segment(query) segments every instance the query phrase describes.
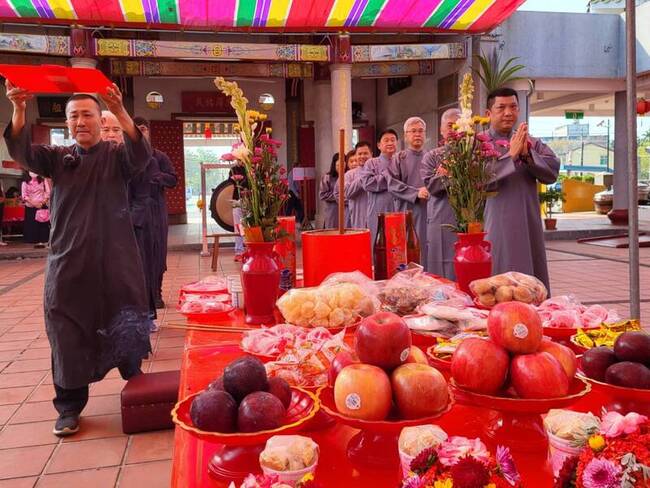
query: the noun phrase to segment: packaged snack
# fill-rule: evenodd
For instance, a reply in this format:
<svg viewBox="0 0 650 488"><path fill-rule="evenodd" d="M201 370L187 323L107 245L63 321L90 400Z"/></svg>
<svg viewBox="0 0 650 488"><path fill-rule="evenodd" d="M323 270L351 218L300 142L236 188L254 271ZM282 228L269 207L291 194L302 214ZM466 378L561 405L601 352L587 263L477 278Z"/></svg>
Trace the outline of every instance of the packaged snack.
<svg viewBox="0 0 650 488"><path fill-rule="evenodd" d="M609 310L600 305L594 305L588 306L582 305L573 295L564 295L550 298L539 305L538 310L544 327L567 328L593 328L605 323L613 323L619 321L620 317L615 310Z"/></svg>
<svg viewBox="0 0 650 488"><path fill-rule="evenodd" d="M447 433L437 425L423 425L403 428L399 436L398 445L400 451L410 456L415 457L423 450L432 447L436 447L448 438Z"/></svg>
<svg viewBox="0 0 650 488"><path fill-rule="evenodd" d="M319 454L319 449L318 444L308 437L297 435L278 435L270 438L267 442L265 448L260 454L259 460L262 467L267 467L274 471L295 471L310 467L317 463Z"/></svg>
<svg viewBox="0 0 650 488"><path fill-rule="evenodd" d="M379 292L378 297L381 304L381 310L388 311L401 315L408 315L414 313L418 306L430 300L435 293L437 288L445 283L425 273L420 265L413 265L408 269L400 272L396 274L386 282L383 290Z"/></svg>
<svg viewBox="0 0 650 488"><path fill-rule="evenodd" d="M322 285L318 287L295 289L290 290L277 301L278 308L287 322L304 327L323 327L327 328L348 326L354 324L361 318L375 313L375 306L371 297L367 295L359 285L352 283L340 283L331 285Z"/></svg>
<svg viewBox="0 0 650 488"><path fill-rule="evenodd" d="M471 291L475 296L478 303L484 307L490 308L498 303L513 301L517 301L529 304L538 305L542 303L547 297L548 293L543 283L536 278L522 273L514 272L508 272L503 274L484 279L476 280L469 285Z"/></svg>

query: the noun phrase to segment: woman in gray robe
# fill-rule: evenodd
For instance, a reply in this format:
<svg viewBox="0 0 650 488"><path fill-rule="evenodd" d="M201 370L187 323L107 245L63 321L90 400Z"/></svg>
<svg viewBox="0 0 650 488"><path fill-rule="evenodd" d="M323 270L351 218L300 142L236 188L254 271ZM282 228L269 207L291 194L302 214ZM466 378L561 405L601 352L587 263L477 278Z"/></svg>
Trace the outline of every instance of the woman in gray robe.
<svg viewBox="0 0 650 488"><path fill-rule="evenodd" d="M338 153L333 156L329 172L322 175L319 187L319 197L324 203L324 212L323 228L338 228L338 205L334 194L334 190L337 185L338 179L338 172L337 168L338 162Z"/></svg>
<svg viewBox="0 0 650 488"><path fill-rule="evenodd" d="M69 435L78 431L80 414L88 400L88 385L103 378L110 369L118 367L124 379L140 373L141 362L151 350L149 335L154 323L148 318L143 272L134 235L127 196L127 181L144 170L152 150L124 109L119 89L114 84L102 98L112 113L117 116L125 133L123 145L100 140L101 123L99 102L90 95L73 95L66 105L66 119L76 143L69 147L31 144L29 131L25 126L26 101L32 96L26 91L15 87L7 81L7 95L14 107L13 117L4 134L9 153L23 167L52 180L51 213L52 233L46 272L44 305L45 325L52 352L52 370L55 393L54 404L59 413L53 432L57 435Z"/></svg>

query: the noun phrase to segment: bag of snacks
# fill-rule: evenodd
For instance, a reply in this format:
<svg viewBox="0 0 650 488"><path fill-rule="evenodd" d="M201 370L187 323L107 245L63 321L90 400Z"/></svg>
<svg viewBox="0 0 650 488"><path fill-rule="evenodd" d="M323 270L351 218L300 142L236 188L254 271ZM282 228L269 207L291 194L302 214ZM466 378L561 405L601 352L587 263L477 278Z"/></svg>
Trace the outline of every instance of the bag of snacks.
<svg viewBox="0 0 650 488"><path fill-rule="evenodd" d="M406 270L400 272L396 274L386 282L383 290L379 292L378 296L382 310L392 312L402 316L414 313L420 305L430 300L435 294L436 290L445 283L431 276L424 272L422 267L418 265Z"/></svg>
<svg viewBox="0 0 650 488"><path fill-rule="evenodd" d="M361 318L372 314L376 311L372 299L359 285L352 283L340 283L328 285L321 284L319 287L291 289L277 300L277 306L287 322L304 327L323 327L327 328L348 326L354 324Z"/></svg>
<svg viewBox="0 0 650 488"><path fill-rule="evenodd" d="M493 276L489 278L476 280L469 284L471 292L475 295L477 303L484 307L490 308L498 303L513 301L517 301L534 305L540 305L547 297L548 293L543 283L536 278L522 273L514 272L508 272L500 275Z"/></svg>

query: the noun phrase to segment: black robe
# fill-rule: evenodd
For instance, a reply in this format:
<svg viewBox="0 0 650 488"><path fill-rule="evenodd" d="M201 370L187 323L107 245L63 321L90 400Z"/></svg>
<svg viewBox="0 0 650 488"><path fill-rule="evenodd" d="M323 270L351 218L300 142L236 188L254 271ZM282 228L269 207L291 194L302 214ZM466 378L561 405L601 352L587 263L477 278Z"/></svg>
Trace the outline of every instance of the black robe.
<svg viewBox="0 0 650 488"><path fill-rule="evenodd" d="M156 267L156 279L154 286L157 298L161 298L163 275L167 269L166 262L167 258L168 236L168 211L164 193L166 188L174 188L178 180L172 162L166 154L154 148L152 157L157 163L158 173L152 176L151 185L155 217L154 225L158 243L156 249L156 253L154 266Z"/></svg>
<svg viewBox="0 0 650 488"><path fill-rule="evenodd" d="M23 129L16 139L10 139L12 127L10 123L4 134L10 155L25 168L42 176L51 178L53 183L51 198L51 235L44 294L45 324L52 351L52 367L54 384L67 389L80 388L103 378L110 369L146 358L151 349L149 338L153 323L148 319L144 280L127 201L127 181L144 169L151 155L150 145L143 137L135 144L125 137L125 145L101 141L87 151L76 145L68 147L31 144L29 130Z"/></svg>
<svg viewBox="0 0 650 488"><path fill-rule="evenodd" d="M158 206L155 199L153 178L160 173L157 160L152 157L143 172L131 179L128 186L129 201L132 220L140 257L143 268L148 307L151 314L155 319L156 313L155 301L158 294L158 278L160 271L160 218Z"/></svg>

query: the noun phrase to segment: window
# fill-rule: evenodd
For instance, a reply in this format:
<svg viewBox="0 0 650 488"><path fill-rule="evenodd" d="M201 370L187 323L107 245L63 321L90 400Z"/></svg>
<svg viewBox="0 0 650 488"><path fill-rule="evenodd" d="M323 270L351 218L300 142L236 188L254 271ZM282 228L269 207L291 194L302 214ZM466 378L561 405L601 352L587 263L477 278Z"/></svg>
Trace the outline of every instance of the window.
<svg viewBox="0 0 650 488"><path fill-rule="evenodd" d="M607 155L601 155L600 158L600 163L598 163L602 166L606 166L608 162L608 158Z"/></svg>

